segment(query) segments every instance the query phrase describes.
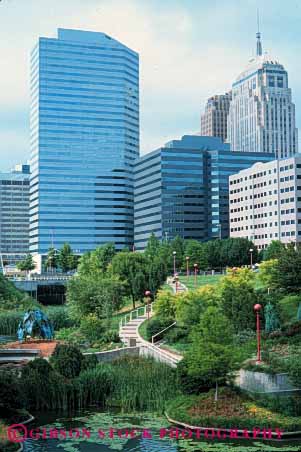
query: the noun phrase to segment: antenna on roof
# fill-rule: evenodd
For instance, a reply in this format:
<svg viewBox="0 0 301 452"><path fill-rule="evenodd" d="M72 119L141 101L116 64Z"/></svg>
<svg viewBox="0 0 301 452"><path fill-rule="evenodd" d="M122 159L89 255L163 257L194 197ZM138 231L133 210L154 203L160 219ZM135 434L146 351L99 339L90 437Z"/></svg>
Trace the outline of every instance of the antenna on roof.
<svg viewBox="0 0 301 452"><path fill-rule="evenodd" d="M262 54L262 50L261 35L260 31L259 14L259 9L257 9L257 30L258 30L256 34L257 42L257 50L256 52L257 56L261 56Z"/></svg>

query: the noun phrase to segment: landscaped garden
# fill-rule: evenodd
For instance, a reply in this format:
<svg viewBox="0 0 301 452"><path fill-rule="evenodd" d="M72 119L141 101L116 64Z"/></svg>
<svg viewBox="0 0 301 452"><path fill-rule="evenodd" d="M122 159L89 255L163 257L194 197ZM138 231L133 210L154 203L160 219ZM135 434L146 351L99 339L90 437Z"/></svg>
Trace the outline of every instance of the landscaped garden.
<svg viewBox="0 0 301 452"><path fill-rule="evenodd" d="M259 257L253 244L243 239L230 239L203 244L193 241L185 242L179 238L170 243L161 243L152 236L144 253L124 251L117 254L110 243L84 255L78 263L77 272L68 283L65 304L61 306L44 306L14 288L11 282L0 276L0 335L14 336L25 311L39 309L44 312L54 327L57 345L49 360L38 358L16 369L7 367L0 370L0 416L6 424L13 422L19 416L26 416L26 410L32 413L87 409L92 406L98 410L118 409L130 413L151 411L163 416L165 411L173 420L196 426L251 429L260 423L261 428L281 428L286 431L301 430L301 400L298 392L282 398L243 392L237 388L237 374L240 369L270 375L285 373L290 384L299 389L301 384L301 250L275 242ZM140 325L140 334L149 341L161 330L167 329L155 338L160 347L182 354L183 358L175 369L149 359L130 357L106 363L98 362L95 355L83 355L83 352L108 350L122 346L118 335L119 323L125 313L147 302L145 290L150 290L154 309L153 317ZM191 290L177 294L165 289L166 276L173 274L175 268L181 273L180 280ZM194 288L194 275L185 277L188 255L190 264L197 263L199 272L214 270L227 274L197 276L197 289ZM257 363L257 348L255 303L262 305L259 313L261 325L262 363ZM251 245L254 259L263 259L257 272L247 267ZM68 268L68 255L64 249L64 265ZM51 250L51 264L59 266ZM70 266L75 264L70 249Z"/></svg>

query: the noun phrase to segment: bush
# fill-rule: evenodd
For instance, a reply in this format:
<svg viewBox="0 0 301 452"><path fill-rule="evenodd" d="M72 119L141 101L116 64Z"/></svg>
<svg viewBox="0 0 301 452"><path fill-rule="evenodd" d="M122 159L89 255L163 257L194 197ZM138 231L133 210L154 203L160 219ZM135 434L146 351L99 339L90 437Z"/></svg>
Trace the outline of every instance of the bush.
<svg viewBox="0 0 301 452"><path fill-rule="evenodd" d="M110 342L116 343L120 342L120 338L118 332L113 330L108 330L103 334L102 341L105 343L112 343Z"/></svg>
<svg viewBox="0 0 301 452"><path fill-rule="evenodd" d="M210 381L205 379L201 376L193 375L188 374L188 368L187 364L185 360L181 360L177 366L177 373L182 391L188 394L198 394L208 390L213 386Z"/></svg>
<svg viewBox="0 0 301 452"><path fill-rule="evenodd" d="M286 324L293 323L291 322L296 322L297 318L297 313L299 304L301 301L301 296L299 295L287 295L278 302L279 313L280 315L281 323Z"/></svg>
<svg viewBox="0 0 301 452"><path fill-rule="evenodd" d="M152 336L153 336L158 333L165 328L170 325L174 322L172 319L164 318L165 319L161 319L153 318L155 319L150 319L147 323L146 328L146 332L147 340L151 342Z"/></svg>
<svg viewBox="0 0 301 452"><path fill-rule="evenodd" d="M94 342L102 338L105 330L104 323L104 322L94 315L92 314L91 314L81 320L80 328L80 332L91 342Z"/></svg>
<svg viewBox="0 0 301 452"><path fill-rule="evenodd" d="M88 355L84 355L81 367L81 372L86 370L95 368L98 364L98 360L96 355L94 354L90 354Z"/></svg>
<svg viewBox="0 0 301 452"><path fill-rule="evenodd" d="M48 307L43 309L46 314L51 322L54 328L54 331L57 331L63 328L67 328L78 325L79 324L69 317L69 313L67 307L65 306L50 306Z"/></svg>
<svg viewBox="0 0 301 452"><path fill-rule="evenodd" d="M83 358L83 356L78 347L72 345L58 344L56 347L54 352L50 359L50 362L54 369L66 378L71 379L79 375L80 374Z"/></svg>
<svg viewBox="0 0 301 452"><path fill-rule="evenodd" d="M174 343L182 341L182 342L187 340L189 332L187 328L175 326L168 330L164 336L170 344L174 344Z"/></svg>
<svg viewBox="0 0 301 452"><path fill-rule="evenodd" d="M16 376L11 372L4 371L0 371L0 418L8 419L13 411L22 407L23 405L23 399L22 394L20 390L18 380Z"/></svg>
<svg viewBox="0 0 301 452"><path fill-rule="evenodd" d="M87 346L89 345L85 337L79 330L77 327L71 327L69 328L63 328L56 332L55 333L55 338L58 340L67 342L72 345L80 347L83 346Z"/></svg>

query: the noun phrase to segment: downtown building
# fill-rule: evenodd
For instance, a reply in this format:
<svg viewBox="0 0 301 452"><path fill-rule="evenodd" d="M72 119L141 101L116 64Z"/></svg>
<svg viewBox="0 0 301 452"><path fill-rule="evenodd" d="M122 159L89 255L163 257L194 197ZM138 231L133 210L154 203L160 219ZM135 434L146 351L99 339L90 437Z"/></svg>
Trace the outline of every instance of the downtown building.
<svg viewBox="0 0 301 452"><path fill-rule="evenodd" d="M5 266L14 266L18 261L22 260L29 251L29 192L30 170L29 165L17 165L10 173L0 173L0 270L3 270Z"/></svg>
<svg viewBox="0 0 301 452"><path fill-rule="evenodd" d="M178 235L185 239L193 239L201 241L219 238L229 237L229 176L244 168L248 168L260 159L265 162L269 161L273 158L270 154L241 152L231 152L229 144L223 143L221 139L216 137L203 137L195 135L185 135L179 140L174 140L167 143L162 147L139 158L135 164L135 249L140 250L145 249L148 239L153 232L160 241L171 240Z"/></svg>
<svg viewBox="0 0 301 452"><path fill-rule="evenodd" d="M57 38L40 37L31 54L31 166L32 172L30 184L30 250L35 256L40 271L42 258L53 245L57 250L67 241L76 253L81 254L107 242L114 242L117 249L133 246L133 165L139 154L139 54L104 33L59 29Z"/></svg>
<svg viewBox="0 0 301 452"><path fill-rule="evenodd" d="M285 159L280 159L265 163L258 163L231 176L229 182L230 237L244 237L254 241L255 245L260 249L264 249L274 240L279 240L284 243L301 242L301 154Z"/></svg>
<svg viewBox="0 0 301 452"><path fill-rule="evenodd" d="M237 78L232 86L232 100L230 105L228 121L228 135L227 140L231 145L232 151L251 152L263 152L272 153L276 159L292 156L298 152L298 139L295 121L295 106L292 100L292 95L288 80L288 74L283 65L276 60L263 53L260 36L258 31L256 57L251 59L247 67Z"/></svg>
<svg viewBox="0 0 301 452"><path fill-rule="evenodd" d="M209 98L207 102L205 108L205 112L201 116L201 136L212 136L219 137L225 142L227 138L227 131L228 117L232 93L232 92L221 95L215 95Z"/></svg>

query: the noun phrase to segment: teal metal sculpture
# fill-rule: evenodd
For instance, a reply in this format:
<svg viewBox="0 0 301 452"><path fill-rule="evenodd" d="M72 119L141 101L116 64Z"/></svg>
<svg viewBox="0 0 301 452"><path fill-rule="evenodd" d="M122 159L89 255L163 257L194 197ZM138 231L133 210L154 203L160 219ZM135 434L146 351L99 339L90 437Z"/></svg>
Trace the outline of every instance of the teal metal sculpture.
<svg viewBox="0 0 301 452"><path fill-rule="evenodd" d="M25 313L23 319L18 326L17 335L19 341L22 341L28 337L33 338L40 338L44 339L49 340L53 339L54 335L53 327L47 316L40 310L30 310Z"/></svg>
<svg viewBox="0 0 301 452"><path fill-rule="evenodd" d="M274 306L269 302L265 307L264 311L265 317L265 329L266 333L271 333L275 331L280 330L280 322L276 311Z"/></svg>

